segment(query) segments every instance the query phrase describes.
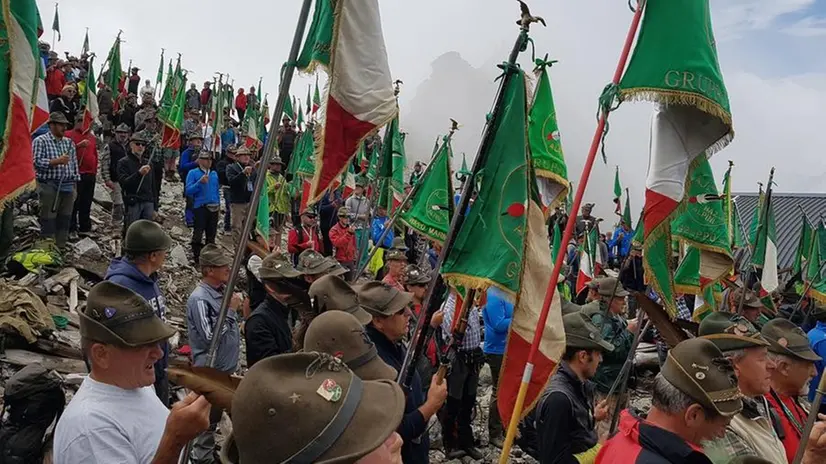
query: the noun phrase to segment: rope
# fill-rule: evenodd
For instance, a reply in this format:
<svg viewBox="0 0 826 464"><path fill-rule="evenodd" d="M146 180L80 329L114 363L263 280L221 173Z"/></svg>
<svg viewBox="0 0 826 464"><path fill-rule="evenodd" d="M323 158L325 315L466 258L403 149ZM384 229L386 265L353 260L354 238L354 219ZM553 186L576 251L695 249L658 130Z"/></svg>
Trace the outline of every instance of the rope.
<svg viewBox="0 0 826 464"><path fill-rule="evenodd" d="M602 157L605 164L607 165L607 155L605 151L605 140L609 130L609 126L608 117L609 113L617 109L620 105L619 94L619 87L617 84L609 83L604 88L599 98L598 110L596 116L597 121L599 121L600 117L604 116L605 120L604 128L601 136L600 147Z"/></svg>
<svg viewBox="0 0 826 464"><path fill-rule="evenodd" d="M553 67L551 66L559 61L557 60L549 60L549 55L547 54L542 58L537 58L533 59L535 66L534 72L539 72L543 70L547 67Z"/></svg>

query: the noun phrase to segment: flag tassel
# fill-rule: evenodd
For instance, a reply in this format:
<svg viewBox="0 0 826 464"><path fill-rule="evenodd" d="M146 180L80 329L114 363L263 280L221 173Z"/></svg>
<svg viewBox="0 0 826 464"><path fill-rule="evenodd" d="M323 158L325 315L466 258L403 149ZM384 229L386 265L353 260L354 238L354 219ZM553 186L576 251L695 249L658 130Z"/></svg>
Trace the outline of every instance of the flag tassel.
<svg viewBox="0 0 826 464"><path fill-rule="evenodd" d="M525 49L529 38L528 34L533 18L523 18L520 22L520 32L515 42L508 59L501 82L494 101L492 116L486 123L471 172L471 180L479 174L486 161L487 146L492 140L496 119L502 111L502 102L507 84L513 77L514 72L511 68L515 65L519 53ZM411 367L424 351L427 341L427 337L424 329L429 326L433 313L438 309L437 300L439 300L436 289L444 287L444 282L440 274L437 278L432 280L428 286L422 305L425 317L419 317L408 349L405 355L402 366L399 370L398 383L405 389L409 389L414 371ZM435 269L440 269L452 247L461 226L464 221L474 187L472 181L467 188L463 188L458 205L457 205L436 264Z"/></svg>
<svg viewBox="0 0 826 464"><path fill-rule="evenodd" d="M565 253L559 253L556 259L546 293L526 365L526 370L532 370L556 288L556 283L561 270ZM577 188L571 211L579 210L602 137L608 116L606 112L601 112L599 120ZM527 393L530 379L523 376L513 413L510 419L506 436L499 462L501 464L507 464L510 450L513 444ZM612 85L618 85L629 56L633 42L639 26L645 0L639 0L612 80ZM568 220L560 243L568 243L571 239L576 221L576 215L571 215ZM463 211L458 209L456 217Z"/></svg>

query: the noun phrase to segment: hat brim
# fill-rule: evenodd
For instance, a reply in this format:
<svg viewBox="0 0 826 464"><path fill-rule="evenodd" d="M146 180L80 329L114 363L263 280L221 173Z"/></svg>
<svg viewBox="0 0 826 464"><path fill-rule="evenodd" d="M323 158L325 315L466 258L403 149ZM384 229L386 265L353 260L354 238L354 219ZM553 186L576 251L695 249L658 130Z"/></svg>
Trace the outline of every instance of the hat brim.
<svg viewBox="0 0 826 464"><path fill-rule="evenodd" d="M201 267L222 267L231 265L232 260L227 257L223 256L219 259L211 262L204 261L202 257L200 263Z"/></svg>
<svg viewBox="0 0 826 464"><path fill-rule="evenodd" d="M818 355L808 346L800 347L804 349L799 352L795 351L783 346L772 340L768 340L769 344L769 351L778 354L810 362L818 362L823 359Z"/></svg>
<svg viewBox="0 0 826 464"><path fill-rule="evenodd" d="M298 270L286 269L275 271L269 270L265 268L261 267L259 270L259 275L261 279L284 279L295 278L305 274Z"/></svg>
<svg viewBox="0 0 826 464"><path fill-rule="evenodd" d="M374 310L367 306L361 305L370 315L387 316L391 316L405 309L413 300L413 294L408 292L399 292L386 306L382 311Z"/></svg>
<svg viewBox="0 0 826 464"><path fill-rule="evenodd" d="M365 309L361 306L357 306L346 311L352 315L358 320L360 324L365 325L369 324L372 320L371 314Z"/></svg>
<svg viewBox="0 0 826 464"><path fill-rule="evenodd" d="M715 334L704 335L700 337L711 341L723 352L758 347L766 347L770 346L770 343L758 333L756 337L750 337L724 333L713 333Z"/></svg>
<svg viewBox="0 0 826 464"><path fill-rule="evenodd" d="M155 344L165 341L174 336L177 330L166 324L157 316L147 317L133 321L128 324L121 325L125 330L116 332L80 311L80 317L85 327L81 335L85 338L101 343L131 348Z"/></svg>
<svg viewBox="0 0 826 464"><path fill-rule="evenodd" d="M572 334L566 334L566 346L579 349L594 349L609 352L613 352L615 348L614 345L603 339L594 340Z"/></svg>
<svg viewBox="0 0 826 464"><path fill-rule="evenodd" d="M357 376L363 380L384 380L395 381L398 375L398 371L396 369L384 362L380 356L376 355L375 357L363 365L356 368L352 369Z"/></svg>

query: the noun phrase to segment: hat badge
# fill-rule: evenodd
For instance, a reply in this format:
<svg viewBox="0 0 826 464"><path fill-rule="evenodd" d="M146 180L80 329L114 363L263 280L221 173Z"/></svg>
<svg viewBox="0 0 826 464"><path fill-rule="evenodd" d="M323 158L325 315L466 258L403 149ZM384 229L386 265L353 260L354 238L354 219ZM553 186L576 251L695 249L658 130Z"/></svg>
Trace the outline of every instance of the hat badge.
<svg viewBox="0 0 826 464"><path fill-rule="evenodd" d="M334 379L326 378L321 384L317 390L317 394L318 394L326 400L330 402L337 402L341 398L342 394L342 387L336 383Z"/></svg>
<svg viewBox="0 0 826 464"><path fill-rule="evenodd" d="M777 344L785 348L788 346L788 340L784 337L782 337L777 340Z"/></svg>
<svg viewBox="0 0 826 464"><path fill-rule="evenodd" d="M116 310L115 309L110 307L106 307L104 310L104 314L107 319L111 319L116 314Z"/></svg>
<svg viewBox="0 0 826 464"><path fill-rule="evenodd" d="M703 380L706 378L706 374L703 372L699 371L695 373L695 378L698 380Z"/></svg>

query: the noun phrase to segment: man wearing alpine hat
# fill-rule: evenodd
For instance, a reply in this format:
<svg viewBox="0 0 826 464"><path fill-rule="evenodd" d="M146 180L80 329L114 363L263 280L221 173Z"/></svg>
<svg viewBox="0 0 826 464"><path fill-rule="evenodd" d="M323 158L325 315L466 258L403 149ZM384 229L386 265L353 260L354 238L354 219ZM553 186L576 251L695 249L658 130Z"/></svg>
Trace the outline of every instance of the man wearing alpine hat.
<svg viewBox="0 0 826 464"><path fill-rule="evenodd" d="M209 402L193 393L169 410L157 397L152 387L155 380L154 364L164 356L160 345L177 332L162 321L144 298L125 287L105 280L93 287L89 294L86 308L80 315L81 348L91 367L90 372L62 415L56 427L54 441L54 463L60 464L91 463L95 464L132 463L174 464L188 442L208 427Z"/></svg>

